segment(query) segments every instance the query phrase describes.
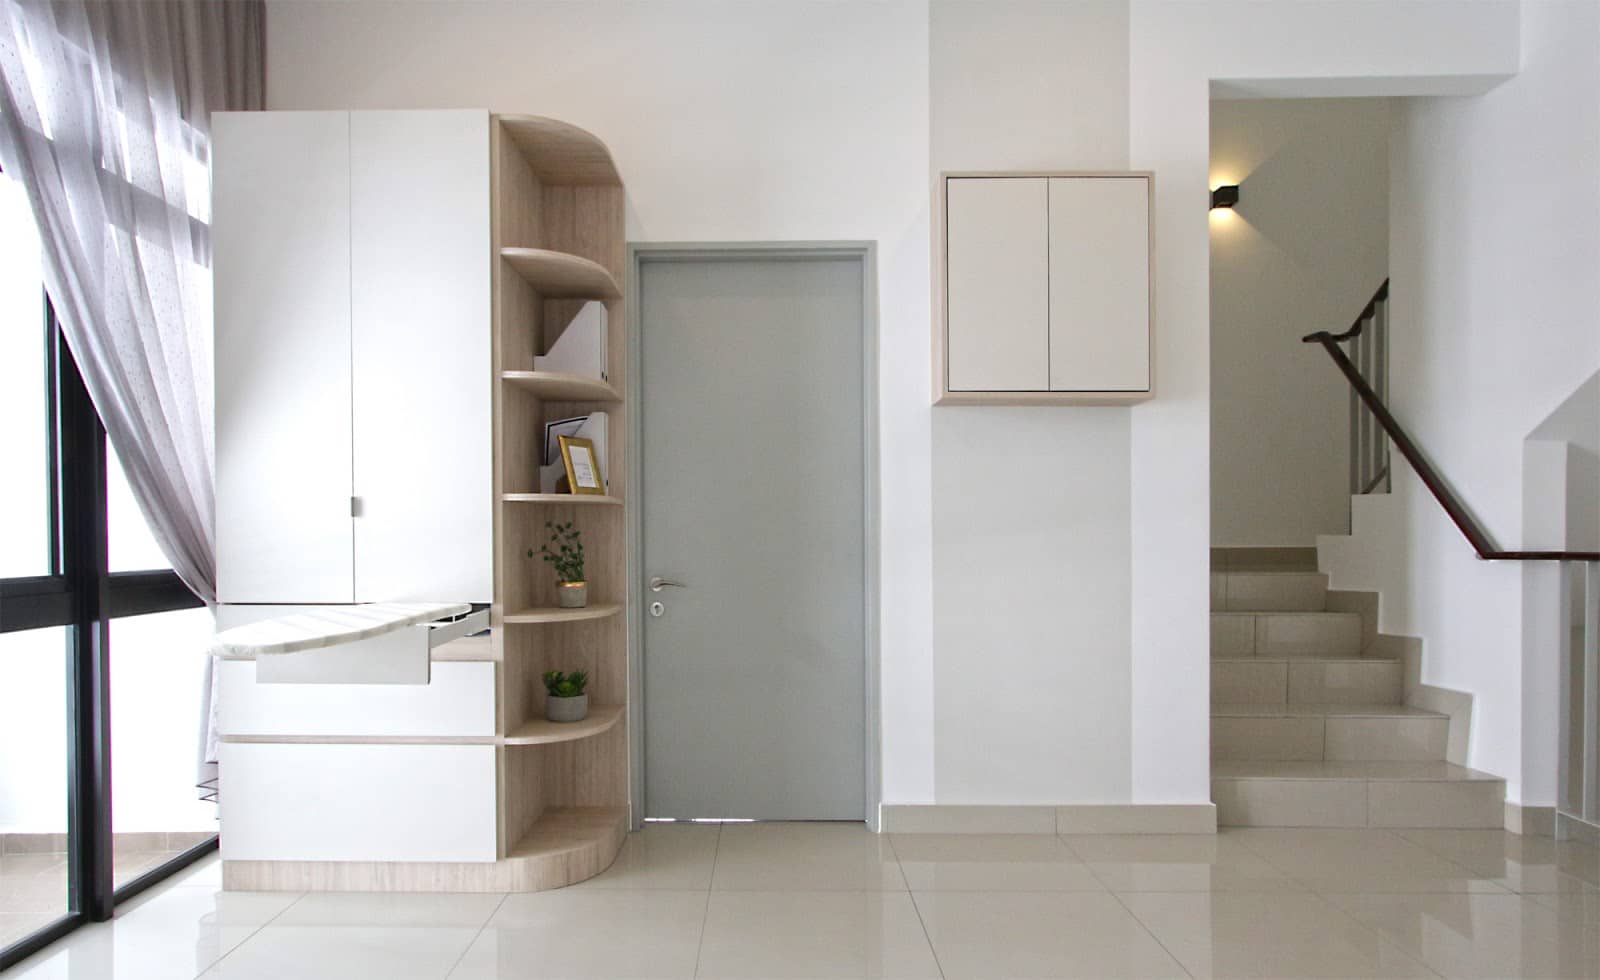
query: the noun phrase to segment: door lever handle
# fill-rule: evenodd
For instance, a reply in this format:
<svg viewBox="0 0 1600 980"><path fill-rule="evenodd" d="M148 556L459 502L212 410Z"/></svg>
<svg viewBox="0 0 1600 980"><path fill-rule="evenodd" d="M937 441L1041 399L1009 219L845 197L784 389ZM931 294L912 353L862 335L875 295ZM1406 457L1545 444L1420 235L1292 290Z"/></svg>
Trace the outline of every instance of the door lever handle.
<svg viewBox="0 0 1600 980"><path fill-rule="evenodd" d="M659 592L666 587L687 588L685 583L665 579L659 576L654 576L648 582L648 588L653 592Z"/></svg>

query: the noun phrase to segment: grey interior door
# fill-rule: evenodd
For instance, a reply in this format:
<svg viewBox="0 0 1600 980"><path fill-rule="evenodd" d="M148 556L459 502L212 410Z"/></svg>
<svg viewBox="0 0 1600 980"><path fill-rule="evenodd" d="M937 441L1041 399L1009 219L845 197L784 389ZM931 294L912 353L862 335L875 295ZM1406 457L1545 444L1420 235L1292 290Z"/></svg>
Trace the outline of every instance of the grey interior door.
<svg viewBox="0 0 1600 980"><path fill-rule="evenodd" d="M864 261L860 258L749 258L734 252L705 257L644 259L639 275L643 484L643 642L645 814L651 818L856 819L864 818L865 714L865 498L863 401Z"/></svg>

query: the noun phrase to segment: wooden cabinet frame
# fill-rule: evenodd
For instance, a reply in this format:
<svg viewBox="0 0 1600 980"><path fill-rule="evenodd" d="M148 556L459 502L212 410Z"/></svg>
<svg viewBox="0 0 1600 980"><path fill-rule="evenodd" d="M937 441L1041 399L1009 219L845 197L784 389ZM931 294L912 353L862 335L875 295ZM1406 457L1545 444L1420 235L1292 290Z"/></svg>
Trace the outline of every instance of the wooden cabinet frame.
<svg viewBox="0 0 1600 980"><path fill-rule="evenodd" d="M933 192L932 210L933 220L932 251L933 264L932 319L933 405L1128 405L1149 400L1156 395L1156 353L1154 324L1156 315L1155 220L1155 183L1152 171L1029 170L1025 171L947 171L939 173ZM1081 178L1085 177L1117 178L1135 177L1146 178L1148 194L1149 294L1149 315L1150 389L1130 391L950 391L949 386L949 342L947 256L948 182L952 179L981 178Z"/></svg>

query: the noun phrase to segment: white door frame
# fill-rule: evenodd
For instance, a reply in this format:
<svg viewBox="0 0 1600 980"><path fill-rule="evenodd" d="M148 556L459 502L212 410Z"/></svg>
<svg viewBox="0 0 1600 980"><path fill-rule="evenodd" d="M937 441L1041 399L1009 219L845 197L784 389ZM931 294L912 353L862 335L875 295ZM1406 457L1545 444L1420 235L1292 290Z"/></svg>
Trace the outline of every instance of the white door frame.
<svg viewBox="0 0 1600 980"><path fill-rule="evenodd" d="M681 262L847 259L860 263L863 283L862 337L864 520L863 608L865 667L863 679L865 776L863 820L877 832L881 807L879 689L879 516L878 423L876 242L865 241L806 241L802 242L628 243L627 350L630 393L627 402L627 471L636 480L627 517L627 565L631 595L644 596L642 553L644 479L642 451L643 385L641 347L640 273L646 263ZM630 826L639 830L645 814L644 698L648 696L642 672L644 602L636 601L628 606L628 708L630 775Z"/></svg>

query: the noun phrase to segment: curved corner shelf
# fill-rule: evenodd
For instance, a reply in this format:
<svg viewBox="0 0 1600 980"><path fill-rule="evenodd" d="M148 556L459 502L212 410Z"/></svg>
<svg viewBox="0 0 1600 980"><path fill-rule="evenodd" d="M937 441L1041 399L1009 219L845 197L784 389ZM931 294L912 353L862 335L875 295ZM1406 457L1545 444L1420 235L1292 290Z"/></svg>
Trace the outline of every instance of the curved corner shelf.
<svg viewBox="0 0 1600 980"><path fill-rule="evenodd" d="M622 718L625 708L620 705L592 706L588 717L578 722L553 722L543 719L531 720L522 724L501 739L503 745L538 745L574 741L601 734L614 728Z"/></svg>
<svg viewBox="0 0 1600 980"><path fill-rule="evenodd" d="M604 380L557 372L515 371L502 371L502 378L507 382L530 391L540 398L565 401L586 402L621 402L621 395L614 387Z"/></svg>
<svg viewBox="0 0 1600 980"><path fill-rule="evenodd" d="M607 495L558 493L503 493L501 500L506 503L531 503L535 504L620 506L624 503L621 498Z"/></svg>
<svg viewBox="0 0 1600 980"><path fill-rule="evenodd" d="M507 247L501 249L500 254L521 278L546 298L571 298L605 300L620 298L621 291L611 273L602 266L586 258L568 253L535 248Z"/></svg>
<svg viewBox="0 0 1600 980"><path fill-rule="evenodd" d="M628 809L625 805L594 807L548 807L533 826L495 866L501 871L493 890L532 891L562 887L597 875L612 863L627 833Z"/></svg>
<svg viewBox="0 0 1600 980"><path fill-rule="evenodd" d="M621 612L622 606L617 603L599 603L576 609L553 607L538 607L520 610L503 615L503 622L508 624L573 622L608 618Z"/></svg>
<svg viewBox="0 0 1600 980"><path fill-rule="evenodd" d="M603 142L587 131L559 120L526 115L497 115L497 120L516 145L534 173L542 182L559 185L598 185L621 186L622 182L609 150Z"/></svg>

